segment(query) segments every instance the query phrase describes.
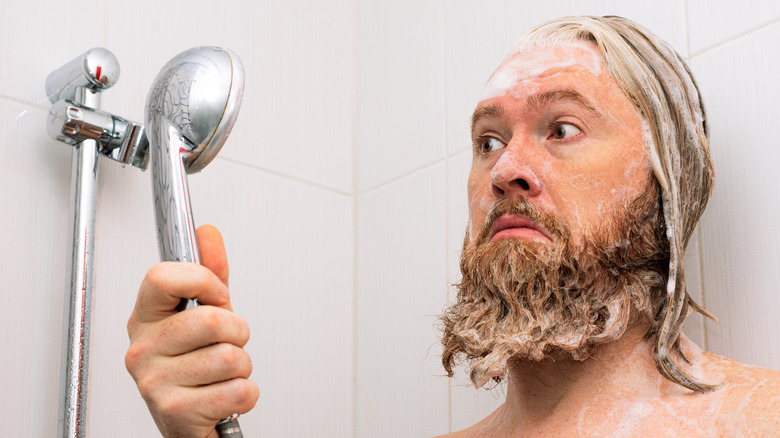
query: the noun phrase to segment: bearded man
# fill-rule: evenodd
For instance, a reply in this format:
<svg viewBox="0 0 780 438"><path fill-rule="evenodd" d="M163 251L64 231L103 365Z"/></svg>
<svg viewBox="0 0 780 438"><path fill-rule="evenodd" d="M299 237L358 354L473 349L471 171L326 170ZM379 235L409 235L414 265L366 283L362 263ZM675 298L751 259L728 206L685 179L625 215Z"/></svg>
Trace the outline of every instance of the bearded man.
<svg viewBox="0 0 780 438"><path fill-rule="evenodd" d="M470 216L461 264L463 274L457 301L442 315L444 368L451 373L458 360L468 362L475 387L503 379L507 382L507 402L478 424L453 436L464 437L555 436L776 436L780 427L780 373L752 367L701 350L679 331L689 310L707 313L686 294L682 261L683 252L712 191L713 171L708 146L706 117L695 82L684 62L668 45L634 23L618 17L557 19L534 29L522 39L489 80L472 119L474 157L468 185ZM215 436L214 426L220 418L252 409L258 397L258 387L248 379L252 364L243 348L249 336L246 322L229 311L228 270L222 239L213 227L202 227L197 234L203 265L164 263L151 268L140 288L137 304L128 324L131 343L125 361L164 436ZM177 314L178 299L194 297L206 305Z"/></svg>
<svg viewBox="0 0 780 438"><path fill-rule="evenodd" d="M689 309L711 317L686 293L682 260L685 247L711 195L714 175L709 152L706 116L695 81L685 63L670 46L639 25L619 17L568 17L542 24L525 35L489 79L472 118L473 160L468 184L470 219L463 250L457 300L442 316L444 366L451 376L458 358L469 362L474 386L507 379L507 402L480 423L454 436L495 437L526 436L777 436L780 426L780 373L748 366L701 350L679 331Z"/></svg>

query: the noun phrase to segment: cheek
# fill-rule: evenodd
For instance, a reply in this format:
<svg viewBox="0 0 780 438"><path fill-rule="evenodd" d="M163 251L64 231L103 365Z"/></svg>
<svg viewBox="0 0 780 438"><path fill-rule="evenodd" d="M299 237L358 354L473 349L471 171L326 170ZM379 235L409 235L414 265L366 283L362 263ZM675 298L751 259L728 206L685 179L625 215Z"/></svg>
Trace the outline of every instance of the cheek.
<svg viewBox="0 0 780 438"><path fill-rule="evenodd" d="M468 201L469 217L468 228L471 239L475 238L478 234L485 220L487 213L492 206L494 201L490 186L490 181L489 177L477 178L472 171L468 183Z"/></svg>
<svg viewBox="0 0 780 438"><path fill-rule="evenodd" d="M623 207L642 193L649 182L649 174L646 168L646 161L643 156L632 156L628 153L620 156L606 159L591 166L588 172L571 172L575 175L571 178L567 192L562 198L571 222L580 228L593 223ZM612 165L604 166L599 163L613 163Z"/></svg>

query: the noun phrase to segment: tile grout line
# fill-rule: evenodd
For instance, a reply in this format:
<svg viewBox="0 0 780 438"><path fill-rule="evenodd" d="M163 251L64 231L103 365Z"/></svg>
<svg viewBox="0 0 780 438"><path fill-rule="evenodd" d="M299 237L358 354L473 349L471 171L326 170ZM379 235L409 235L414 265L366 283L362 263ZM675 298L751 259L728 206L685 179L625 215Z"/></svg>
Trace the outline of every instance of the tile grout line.
<svg viewBox="0 0 780 438"><path fill-rule="evenodd" d="M44 98L44 99L37 103L22 99L2 94L0 94L0 100L5 100L22 105L32 107L44 111L48 113L50 104L47 105L48 99Z"/></svg>
<svg viewBox="0 0 780 438"><path fill-rule="evenodd" d="M217 156L216 159L220 160L261 172L273 176L290 181L322 190L349 197L353 195L353 193L343 191L318 183L282 173L280 172L260 167L227 157Z"/></svg>
<svg viewBox="0 0 780 438"><path fill-rule="evenodd" d="M357 306L358 294L358 259L357 255L358 249L358 195L357 184L358 180L357 171L357 107L358 89L357 36L357 16L358 0L353 0L352 34L353 32L352 51L353 92L352 99L352 183L351 191L352 205L352 321L352 381L351 420L352 438L357 438L357 378L358 360L357 356L358 342L358 310Z"/></svg>
<svg viewBox="0 0 780 438"><path fill-rule="evenodd" d="M383 188L407 177L430 168L443 161L446 162L449 158L454 158L464 153L468 152L468 148L451 154L446 154L443 157L437 158L432 161L422 165L421 166L405 172L403 174L399 175L357 194L358 197L362 196Z"/></svg>
<svg viewBox="0 0 780 438"><path fill-rule="evenodd" d="M689 55L691 59L696 57L707 54L731 43L743 38L759 32L780 22L780 17L771 21L738 34L725 40L708 47L694 54Z"/></svg>
<svg viewBox="0 0 780 438"><path fill-rule="evenodd" d="M443 124L442 124L444 143L445 156L444 161L445 172L444 181L444 192L445 200L444 207L445 229L445 254L443 255L445 259L445 285L444 290L445 306L448 305L449 295L449 283L450 275L449 254L450 250L449 245L449 236L450 224L449 209L450 169L450 159L448 155L449 140L448 135L447 88L447 69L448 65L447 53L444 47L446 40L446 32L445 28L446 24L446 2L441 0L441 33L440 33L442 48L442 64L443 68L441 72L443 78L442 82L443 94ZM452 377L447 377L447 384L448 427L448 433L453 433L453 414Z"/></svg>

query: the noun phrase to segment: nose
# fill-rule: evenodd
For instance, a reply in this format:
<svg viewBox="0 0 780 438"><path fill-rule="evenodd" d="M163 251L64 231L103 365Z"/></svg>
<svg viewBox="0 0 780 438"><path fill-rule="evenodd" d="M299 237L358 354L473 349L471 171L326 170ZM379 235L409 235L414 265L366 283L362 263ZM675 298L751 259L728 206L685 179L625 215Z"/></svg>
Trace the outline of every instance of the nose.
<svg viewBox="0 0 780 438"><path fill-rule="evenodd" d="M507 147L491 170L491 189L495 197L521 195L527 198L532 198L541 194L541 182L531 165L530 160L522 158L518 148Z"/></svg>

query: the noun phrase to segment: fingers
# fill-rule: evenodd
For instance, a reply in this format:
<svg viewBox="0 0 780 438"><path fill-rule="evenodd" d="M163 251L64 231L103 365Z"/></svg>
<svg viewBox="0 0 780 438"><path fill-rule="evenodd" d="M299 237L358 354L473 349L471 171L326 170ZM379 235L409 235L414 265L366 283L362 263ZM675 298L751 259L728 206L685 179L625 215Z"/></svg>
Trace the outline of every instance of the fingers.
<svg viewBox="0 0 780 438"><path fill-rule="evenodd" d="M228 287L229 270L223 240L218 230L211 226L203 226L195 232L202 264L163 262L149 270L141 285L134 311L127 324L131 343L125 358L127 369L133 377L157 424L164 436L212 436L217 421L234 413L242 413L252 409L259 395L257 385L247 379L252 371L251 359L243 349L249 338L249 325L231 311ZM193 298L206 305L177 312L180 300Z"/></svg>
<svg viewBox="0 0 780 438"><path fill-rule="evenodd" d="M252 372L252 363L248 354L243 349L231 344L221 343L208 346L177 357L180 364L178 375L173 376L180 386L197 387L213 384L237 378L248 379Z"/></svg>
<svg viewBox="0 0 780 438"><path fill-rule="evenodd" d="M176 308L181 299L188 299L197 298L201 303L219 306L226 306L229 302L229 294L227 286L210 270L200 265L187 263L163 262L151 268L147 273L140 288L133 316L138 322L143 323L161 320L176 313Z"/></svg>
<svg viewBox="0 0 780 438"><path fill-rule="evenodd" d="M244 319L227 310L211 306L199 306L174 315L154 325L144 327L144 337L150 341L150 349L156 354L168 356L175 356L195 350L215 343L228 343L242 348L248 341L250 334L249 326Z"/></svg>
<svg viewBox="0 0 780 438"><path fill-rule="evenodd" d="M247 379L251 375L252 367L251 359L244 349L231 344L222 343L212 345L178 356L147 356L141 347L133 346L128 350L125 359L127 368L136 381L138 388L144 397L152 397L160 391L166 392L180 388L187 387L197 388L238 378Z"/></svg>
<svg viewBox="0 0 780 438"><path fill-rule="evenodd" d="M228 285L229 269L225 247L221 234L217 228L211 225L203 225L196 230L196 238L198 243L200 260L202 265L208 268L226 285Z"/></svg>
<svg viewBox="0 0 780 438"><path fill-rule="evenodd" d="M154 417L164 419L165 429L179 433L184 430L200 428L209 431L213 430L216 422L235 413L243 414L252 409L256 403L259 396L259 389L254 382L244 379L234 379L205 387L191 388L178 388L174 391L154 393L146 400L149 406L154 406ZM177 434L174 436L197 436L188 434Z"/></svg>

